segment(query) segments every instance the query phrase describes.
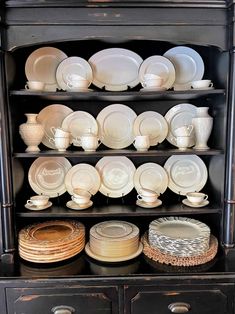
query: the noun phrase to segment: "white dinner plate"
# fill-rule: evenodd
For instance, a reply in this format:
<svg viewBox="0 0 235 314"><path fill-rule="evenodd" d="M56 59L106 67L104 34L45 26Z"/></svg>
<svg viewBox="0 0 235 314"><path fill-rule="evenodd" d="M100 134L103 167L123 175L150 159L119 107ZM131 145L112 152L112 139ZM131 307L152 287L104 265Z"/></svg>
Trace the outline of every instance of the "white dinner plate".
<svg viewBox="0 0 235 314"><path fill-rule="evenodd" d="M83 163L81 163L72 167L67 173L65 177L65 184L67 192L72 195L73 193L73 189L76 188L80 188L90 192L93 195L97 193L100 187L101 182L99 173L98 172L92 165Z"/></svg>
<svg viewBox="0 0 235 314"><path fill-rule="evenodd" d="M45 90L52 91L56 91L58 85L56 79L56 70L61 61L67 58L67 55L62 51L56 48L52 47L43 47L38 49L37 49L30 54L26 61L25 68L25 73L28 80L41 81L45 83Z"/></svg>
<svg viewBox="0 0 235 314"><path fill-rule="evenodd" d="M66 192L66 188L65 185L64 180L67 173L72 166L66 158L62 157L39 157L31 165L28 173L28 177L29 183L32 189L38 194L44 194L50 197L56 197Z"/></svg>
<svg viewBox="0 0 235 314"><path fill-rule="evenodd" d="M144 60L140 67L139 72L139 78L141 83L143 83L145 74L154 74L159 76L162 77L163 81L162 87L168 89L170 89L173 85L175 81L175 70L174 66L170 60L162 56L156 55L148 58Z"/></svg>
<svg viewBox="0 0 235 314"><path fill-rule="evenodd" d="M101 178L101 183L99 191L106 196L116 198L124 196L130 192L133 189L134 185L133 179L136 168L135 167L131 160L126 157L122 156L114 156L110 157L104 157L99 160L95 166L99 173Z"/></svg>
<svg viewBox="0 0 235 314"><path fill-rule="evenodd" d="M75 111L65 117L65 118L62 122L62 128L70 132L71 134L71 142L76 143L77 143L76 138L80 138L83 135L88 133L92 133L96 135L98 134L98 125L95 118L90 114L88 112L82 111ZM76 144L77 147L80 144Z"/></svg>
<svg viewBox="0 0 235 314"><path fill-rule="evenodd" d="M68 89L68 85L67 84L71 81L71 77L74 75L78 75L88 80L90 85L92 81L92 70L90 64L84 59L80 57L71 57L64 59L58 66L56 72L56 76L57 82L59 86L62 90L66 90Z"/></svg>
<svg viewBox="0 0 235 314"><path fill-rule="evenodd" d="M156 192L162 194L165 192L168 186L168 175L165 169L161 166L155 163L150 162L140 165L136 170L134 176L134 186L138 193L140 193L140 190L144 189L148 189Z"/></svg>
<svg viewBox="0 0 235 314"><path fill-rule="evenodd" d="M168 124L166 120L162 115L157 112L153 111L146 111L142 113L135 119L133 128L135 136L140 135L149 135L150 143L151 146L154 146L162 142L166 137L168 133Z"/></svg>
<svg viewBox="0 0 235 314"><path fill-rule="evenodd" d="M168 129L168 134L166 138L171 144L176 146L176 137L174 133L174 130L185 125L192 125L192 120L196 115L196 111L197 107L191 104L186 103L182 103L177 105L173 107L165 114L165 118L168 124L169 130ZM189 147L195 145L195 139L194 132L192 131L190 140Z"/></svg>
<svg viewBox="0 0 235 314"><path fill-rule="evenodd" d="M139 80L138 73L140 65L143 61L141 57L133 51L121 48L108 48L100 51L94 54L88 61L92 67L93 75L93 84L100 88L104 88L109 91L121 91L134 87L139 84Z"/></svg>
<svg viewBox="0 0 235 314"><path fill-rule="evenodd" d="M165 52L163 56L169 59L173 64L175 68L176 75L174 85L183 86L191 83L192 81L201 80L204 74L204 63L200 55L193 49L188 47L183 46L179 46L171 49L166 52Z"/></svg>
<svg viewBox="0 0 235 314"><path fill-rule="evenodd" d="M42 138L42 143L46 146L53 149L56 149L54 142L55 141L50 141L50 137L54 139L54 135L51 130L52 127L61 127L62 122L66 116L73 112L73 110L66 106L59 104L53 104L55 105L50 105L46 107L40 111L37 117L37 121L43 125L45 133L43 139Z"/></svg>
<svg viewBox="0 0 235 314"><path fill-rule="evenodd" d="M126 105L118 104L113 104L108 106L101 110L96 119L98 123L99 129L99 137L104 145L110 148L115 149L121 149L129 146L133 143L134 139L134 135L133 128L134 122L137 116L135 112Z"/></svg>
<svg viewBox="0 0 235 314"><path fill-rule="evenodd" d="M165 163L164 167L168 174L169 180L168 187L174 192L181 195L185 195L189 192L197 192L201 190L205 185L207 181L208 175L207 169L204 163L201 158L196 155L173 155Z"/></svg>

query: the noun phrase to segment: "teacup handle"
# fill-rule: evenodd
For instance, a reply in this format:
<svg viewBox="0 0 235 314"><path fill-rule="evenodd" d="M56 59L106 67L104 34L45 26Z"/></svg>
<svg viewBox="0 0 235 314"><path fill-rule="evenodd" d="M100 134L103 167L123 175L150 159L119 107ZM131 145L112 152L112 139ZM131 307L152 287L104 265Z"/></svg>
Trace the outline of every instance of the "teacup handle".
<svg viewBox="0 0 235 314"><path fill-rule="evenodd" d="M211 82L209 85L209 87L213 87L213 83Z"/></svg>
<svg viewBox="0 0 235 314"><path fill-rule="evenodd" d="M138 200L142 200L142 196L138 194L137 197Z"/></svg>
<svg viewBox="0 0 235 314"><path fill-rule="evenodd" d="M99 138L98 141L98 148L102 143L102 142Z"/></svg>
<svg viewBox="0 0 235 314"><path fill-rule="evenodd" d="M53 135L55 135L56 129L57 128L53 126L50 128L50 132L51 131Z"/></svg>
<svg viewBox="0 0 235 314"><path fill-rule="evenodd" d="M33 204L32 200L27 200L27 202L26 203L30 205L34 205Z"/></svg>
<svg viewBox="0 0 235 314"><path fill-rule="evenodd" d="M55 139L53 138L49 138L49 142L54 144L55 143Z"/></svg>
<svg viewBox="0 0 235 314"><path fill-rule="evenodd" d="M192 125L188 125L187 130L188 128L189 134L190 135L193 130L194 126Z"/></svg>
<svg viewBox="0 0 235 314"><path fill-rule="evenodd" d="M29 89L28 85L26 83L25 88L25 89Z"/></svg>
<svg viewBox="0 0 235 314"><path fill-rule="evenodd" d="M208 195L206 194L205 193L204 200L207 200L208 199Z"/></svg>

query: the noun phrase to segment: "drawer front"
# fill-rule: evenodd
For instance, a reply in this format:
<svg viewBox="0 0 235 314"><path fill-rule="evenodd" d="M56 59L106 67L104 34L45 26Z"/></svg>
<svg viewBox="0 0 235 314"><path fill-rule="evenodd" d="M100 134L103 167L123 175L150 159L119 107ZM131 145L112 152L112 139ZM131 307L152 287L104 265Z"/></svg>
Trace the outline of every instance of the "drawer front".
<svg viewBox="0 0 235 314"><path fill-rule="evenodd" d="M6 289L7 302L8 314L62 314L71 314L69 313L80 314L84 313L89 314L101 313L104 314L118 314L118 290L114 287L99 287L77 288L54 288L37 288L33 289L23 288L12 288Z"/></svg>
<svg viewBox="0 0 235 314"><path fill-rule="evenodd" d="M127 288L125 296L126 310L125 314L166 314L175 313L206 314L225 314L232 313L231 305L233 302L233 289L231 286L230 296L229 292L225 292L218 288L219 289L213 287L210 289L207 288L198 290L192 286L182 289L170 290L163 288L159 292L159 287L154 291L154 287L139 290L135 287Z"/></svg>

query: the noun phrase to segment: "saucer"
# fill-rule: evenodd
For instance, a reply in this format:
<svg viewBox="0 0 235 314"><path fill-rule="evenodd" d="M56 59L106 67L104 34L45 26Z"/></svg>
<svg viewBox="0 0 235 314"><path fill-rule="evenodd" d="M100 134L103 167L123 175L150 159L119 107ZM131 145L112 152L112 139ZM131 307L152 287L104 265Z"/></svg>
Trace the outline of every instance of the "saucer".
<svg viewBox="0 0 235 314"><path fill-rule="evenodd" d="M24 205L25 207L26 208L30 210L36 210L34 211L38 210L41 210L49 208L51 205L52 207L52 203L51 201L47 201L49 202L45 205L38 206L26 204Z"/></svg>
<svg viewBox="0 0 235 314"><path fill-rule="evenodd" d="M157 201L151 203L147 203L141 200L137 200L136 202L136 206L137 205L144 208L155 208L161 205L162 203L162 201L158 199Z"/></svg>
<svg viewBox="0 0 235 314"><path fill-rule="evenodd" d="M211 90L215 88L212 86L211 87L207 87L197 88L192 88L192 90Z"/></svg>
<svg viewBox="0 0 235 314"><path fill-rule="evenodd" d="M140 91L166 91L166 88L164 87L144 87L146 88L141 88Z"/></svg>
<svg viewBox="0 0 235 314"><path fill-rule="evenodd" d="M79 205L73 201L68 201L66 204L67 207L74 210L83 210L88 208L92 206L93 204L94 203L90 200L89 202L83 205Z"/></svg>
<svg viewBox="0 0 235 314"><path fill-rule="evenodd" d="M184 199L183 198L182 203L187 206L192 207L198 208L203 207L209 204L209 201L208 200L204 200L202 203L198 204L194 204L188 201L187 197L186 199Z"/></svg>
<svg viewBox="0 0 235 314"><path fill-rule="evenodd" d="M73 89L67 89L67 92L90 92L94 90L87 88L75 88Z"/></svg>

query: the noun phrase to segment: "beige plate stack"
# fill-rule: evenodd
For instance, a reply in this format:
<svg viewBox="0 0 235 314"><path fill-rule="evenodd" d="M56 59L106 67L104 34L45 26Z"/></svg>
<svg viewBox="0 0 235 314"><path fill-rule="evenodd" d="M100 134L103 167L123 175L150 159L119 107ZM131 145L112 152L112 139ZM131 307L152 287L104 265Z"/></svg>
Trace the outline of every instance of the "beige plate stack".
<svg viewBox="0 0 235 314"><path fill-rule="evenodd" d="M125 261L133 258L139 255L142 251L142 245L139 240L139 231L138 227L131 223L123 221L117 221L113 220L99 223L93 226L90 230L90 239L85 248L86 253L91 257L100 261L113 262Z"/></svg>
<svg viewBox="0 0 235 314"><path fill-rule="evenodd" d="M82 251L85 245L85 228L83 224L79 222L71 220L66 221L49 221L28 226L22 229L19 233L18 242L19 240L19 255L24 259L31 262L40 263L49 263L61 261L68 259L76 255Z"/></svg>

